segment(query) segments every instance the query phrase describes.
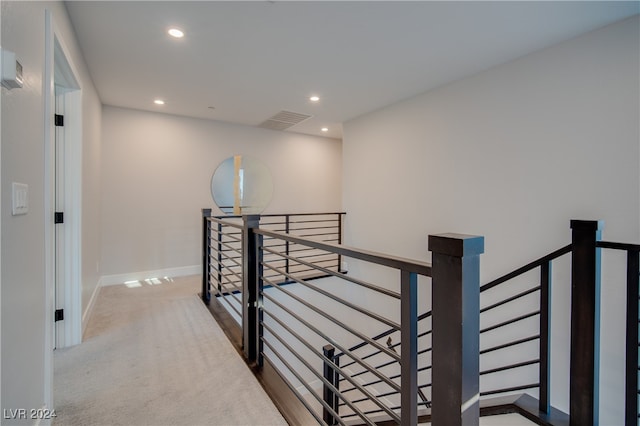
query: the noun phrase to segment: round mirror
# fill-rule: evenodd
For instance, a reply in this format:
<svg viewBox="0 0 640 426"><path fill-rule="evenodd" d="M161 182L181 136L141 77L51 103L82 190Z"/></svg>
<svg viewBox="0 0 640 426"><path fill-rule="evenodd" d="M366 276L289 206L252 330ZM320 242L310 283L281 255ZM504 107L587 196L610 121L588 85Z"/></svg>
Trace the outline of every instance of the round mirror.
<svg viewBox="0 0 640 426"><path fill-rule="evenodd" d="M262 163L254 158L241 155L236 155L225 160L216 168L211 181L211 192L215 203L223 213L230 215L260 214L270 202L273 192L273 184L269 169Z"/></svg>

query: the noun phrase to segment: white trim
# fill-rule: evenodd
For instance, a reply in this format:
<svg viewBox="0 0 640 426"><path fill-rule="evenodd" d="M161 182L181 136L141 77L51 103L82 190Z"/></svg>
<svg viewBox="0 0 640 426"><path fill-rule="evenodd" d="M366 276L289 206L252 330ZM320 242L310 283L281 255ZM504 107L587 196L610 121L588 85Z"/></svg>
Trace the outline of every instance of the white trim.
<svg viewBox="0 0 640 426"><path fill-rule="evenodd" d="M102 279L100 279L95 287L93 292L85 309L82 316L82 335L83 337L90 317L93 311L102 283Z"/></svg>
<svg viewBox="0 0 640 426"><path fill-rule="evenodd" d="M1 249L0 252L0 330L2 329L1 324L2 323L1 318L2 318L1 311L2 300L1 297L1 290L2 286L1 281L2 274ZM1 134L2 132L0 131L0 187L2 187L1 182L2 182L1 175L1 153L2 149ZM2 393L1 388L2 378L1 367L0 369L0 407L5 407L2 403ZM0 366L2 365L1 358L2 350L1 337L0 339ZM0 96L0 128L1 130L1 100L2 96ZM0 47L1 45L1 36L2 32L1 30L1 26L2 19L0 19ZM2 216L0 213L0 242L1 240L1 221L2 223L1 216ZM2 201L0 196L0 212L2 212ZM1 66L1 58L0 60L0 68Z"/></svg>
<svg viewBox="0 0 640 426"><path fill-rule="evenodd" d="M55 211L54 186L55 180L54 176L55 170L55 132L53 120L53 114L55 109L54 76L54 35L52 14L49 9L45 9L45 50L43 84L44 114L44 176L45 180L44 191L44 222L45 286L44 299L45 321L44 356L44 406L53 407L53 356L55 328L54 320L55 286L54 266L55 260L55 241L53 217Z"/></svg>
<svg viewBox="0 0 640 426"><path fill-rule="evenodd" d="M64 141L65 146L64 155L64 202L65 222L63 228L65 245L62 257L64 261L63 304L65 310L64 331L64 340L59 347L66 347L81 343L82 335L81 267L82 263L82 132L82 90L76 90L64 93L65 115L71 118L65 122Z"/></svg>
<svg viewBox="0 0 640 426"><path fill-rule="evenodd" d="M54 40L54 54L60 56L65 62L54 63L54 79L57 77L64 86L63 87L68 90L80 90L81 88L76 76L80 74L76 71L76 68L70 58L69 52L63 39L57 36L60 32L54 22L54 31L55 35Z"/></svg>
<svg viewBox="0 0 640 426"><path fill-rule="evenodd" d="M100 283L101 286L105 286L122 284L128 281L143 280L152 278L175 277L194 275L199 275L202 271L201 265L193 265L191 266L187 266L154 270L134 272L122 274L106 275L102 276Z"/></svg>
<svg viewBox="0 0 640 426"><path fill-rule="evenodd" d="M59 292L58 308L63 308L65 319L58 329L57 347L61 348L82 343L82 288L81 284L82 252L82 138L82 91L78 82L76 69L63 39L59 36L60 32L54 22L53 27L53 84L59 83L63 95L66 119L64 129L64 172L63 201L62 205L65 216L65 222L62 226L64 245L64 253L59 253L63 262L56 265L62 269L61 275L65 277Z"/></svg>

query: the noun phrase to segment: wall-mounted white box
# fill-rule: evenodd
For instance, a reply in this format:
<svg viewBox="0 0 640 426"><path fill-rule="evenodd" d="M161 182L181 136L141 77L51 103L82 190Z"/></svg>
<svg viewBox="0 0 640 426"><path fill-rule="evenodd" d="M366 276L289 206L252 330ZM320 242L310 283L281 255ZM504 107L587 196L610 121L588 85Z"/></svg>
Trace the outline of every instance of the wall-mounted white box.
<svg viewBox="0 0 640 426"><path fill-rule="evenodd" d="M12 185L12 215L22 215L28 213L28 184L18 183L13 182Z"/></svg>
<svg viewBox="0 0 640 426"><path fill-rule="evenodd" d="M16 54L5 49L0 49L0 62L1 80L0 82L2 86L8 89L21 88L23 87L23 75L22 66L16 59Z"/></svg>

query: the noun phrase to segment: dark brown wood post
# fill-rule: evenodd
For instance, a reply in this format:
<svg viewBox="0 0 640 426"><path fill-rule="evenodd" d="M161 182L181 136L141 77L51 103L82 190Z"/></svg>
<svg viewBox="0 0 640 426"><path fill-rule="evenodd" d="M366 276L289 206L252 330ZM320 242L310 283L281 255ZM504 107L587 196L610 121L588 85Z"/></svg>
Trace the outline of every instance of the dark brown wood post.
<svg viewBox="0 0 640 426"><path fill-rule="evenodd" d="M544 413L550 414L550 370L551 348L550 342L551 334L551 297L552 263L550 261L541 265L540 278L540 316L539 321L540 339L539 354L540 358L539 369L539 380L540 384L539 393L539 410Z"/></svg>
<svg viewBox="0 0 640 426"><path fill-rule="evenodd" d="M337 234L338 232L338 239L337 244L342 245L343 235L342 214L341 213L337 213L338 229ZM342 263L342 257L339 253L338 255L338 259L337 266L338 264L336 271L339 272L343 272Z"/></svg>
<svg viewBox="0 0 640 426"><path fill-rule="evenodd" d="M597 425L599 421L599 357L600 303L600 250L595 244L601 238L602 221L591 221L571 220L572 238L571 323L570 374L570 426L578 426Z"/></svg>
<svg viewBox="0 0 640 426"><path fill-rule="evenodd" d="M290 242L286 240L285 245L285 253L287 257L285 257L285 270L286 274L290 274L290 260L288 256L290 255ZM290 215L286 213L285 218L285 233L288 234L290 233ZM287 277L283 277L283 278L286 282L290 279Z"/></svg>
<svg viewBox="0 0 640 426"><path fill-rule="evenodd" d="M417 320L417 274L401 269L401 357L400 361L401 367L401 426L413 426L417 425L418 384L417 379L417 358L418 346L417 331L418 327Z"/></svg>
<svg viewBox="0 0 640 426"><path fill-rule="evenodd" d="M222 269L222 242L223 236L222 232L223 228L222 223L218 223L217 226L217 238L216 238L218 242L217 247L218 251L217 252L217 267L218 275L217 273L218 279L218 293L221 294L223 293L222 282L223 278Z"/></svg>
<svg viewBox="0 0 640 426"><path fill-rule="evenodd" d="M258 332L256 325L258 320L257 311L257 298L256 289L258 267L259 263L257 257L257 239L254 230L259 227L260 215L243 215L242 244L242 265L243 277L242 290L243 312L242 322L243 334L243 349L245 357L251 362L256 361L258 357Z"/></svg>
<svg viewBox="0 0 640 426"><path fill-rule="evenodd" d="M479 424L479 255L484 252L484 237L454 234L429 235L429 249L432 253L432 322L433 326L432 345L432 425L437 426L455 426Z"/></svg>
<svg viewBox="0 0 640 426"><path fill-rule="evenodd" d="M211 297L210 292L210 241L211 237L210 228L210 224L208 219L211 215L211 209L202 209L202 286L201 297L204 303L208 305Z"/></svg>
<svg viewBox="0 0 640 426"><path fill-rule="evenodd" d="M256 275L254 283L255 287L253 291L255 294L255 309L254 307L255 317L254 328L255 332L256 358L256 364L259 368L263 368L264 360L263 353L264 349L263 338L263 309L262 309L264 301L263 295L264 283L263 278L264 274L263 257L263 246L264 240L263 235L255 234L256 243L255 246L255 260Z"/></svg>
<svg viewBox="0 0 640 426"><path fill-rule="evenodd" d="M627 251L627 314L626 347L626 391L625 414L625 426L637 426L638 422L638 311L639 293L640 253L632 251Z"/></svg>
<svg viewBox="0 0 640 426"><path fill-rule="evenodd" d="M323 363L323 377L334 387L338 390L339 384L339 375L333 366L334 365L339 365L339 358L335 356L335 348L331 345L325 345L323 348L323 353L325 357L332 361L330 362L326 360ZM332 388L325 384L323 386L323 399L332 410L337 414L339 409L339 401L338 396ZM338 423L333 413L325 407L323 407L323 420L328 425L334 425Z"/></svg>

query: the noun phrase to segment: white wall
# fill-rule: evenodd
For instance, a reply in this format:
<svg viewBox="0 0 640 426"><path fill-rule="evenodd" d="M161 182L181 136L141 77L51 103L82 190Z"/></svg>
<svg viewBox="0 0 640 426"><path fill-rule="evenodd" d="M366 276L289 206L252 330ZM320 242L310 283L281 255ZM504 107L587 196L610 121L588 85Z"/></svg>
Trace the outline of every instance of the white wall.
<svg viewBox="0 0 640 426"><path fill-rule="evenodd" d="M427 234L449 232L485 235L485 254L481 257L482 283L570 242L569 219L604 219L604 239L640 242L639 89L639 31L637 17L599 30L353 120L344 125L343 154L343 205L346 212L346 244L421 259L428 259ZM602 356L601 424L621 424L623 372L618 366L624 357L622 343L624 334L623 281L617 272L603 280L602 311L609 319L603 319ZM568 324L554 328L553 405L567 410L566 368ZM554 289L554 319L565 320L569 293L567 287ZM616 258L611 261L624 268L624 264Z"/></svg>
<svg viewBox="0 0 640 426"><path fill-rule="evenodd" d="M197 273L201 260L201 208L215 207L209 190L211 178L218 164L234 154L250 155L265 163L273 175L274 197L264 213L337 211L341 209L341 142L337 140L261 129L245 126L105 106L103 110L102 133L103 140L101 169L103 174L102 209L102 271L104 284L120 282L128 278L137 279L144 278L144 271Z"/></svg>
<svg viewBox="0 0 640 426"><path fill-rule="evenodd" d="M46 403L51 403L50 382L50 371L45 371L46 359L52 356L52 349L45 346L46 324L45 311L49 301L45 300L45 221L51 221L49 206L45 206L45 146L50 142L45 140L44 91L49 86L44 82L43 72L45 68L45 8L52 11L55 28L60 38L70 50L71 59L79 71L79 80L84 91L85 120L83 124L85 141L92 146L100 146L94 127L99 127L100 116L94 112L101 107L89 78L62 3L58 2L20 2L2 1L2 47L14 51L23 68L25 83L22 89L2 90L2 144L1 148L2 220L2 331L2 409L40 408ZM11 182L21 182L29 185L29 213L22 216L11 216ZM87 242L85 249L90 253L98 251L95 243ZM95 288L97 281L83 283ZM6 424L14 423L7 419Z"/></svg>

